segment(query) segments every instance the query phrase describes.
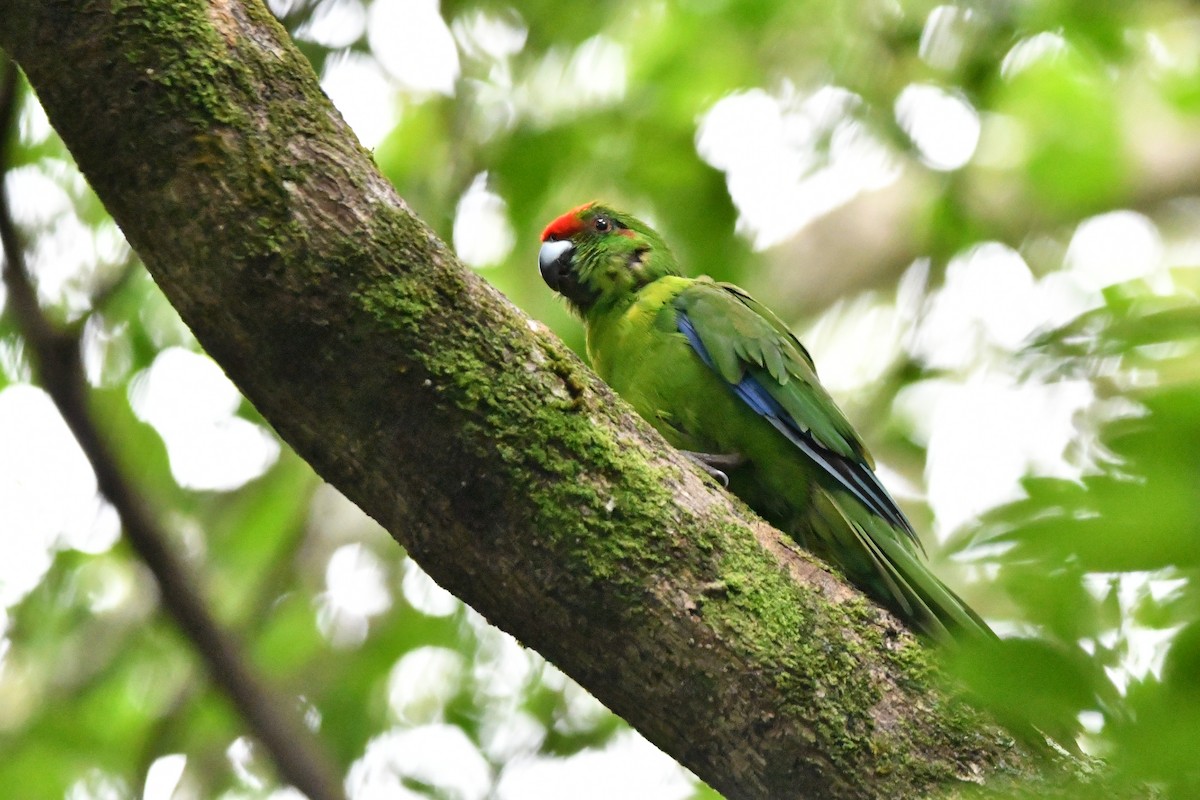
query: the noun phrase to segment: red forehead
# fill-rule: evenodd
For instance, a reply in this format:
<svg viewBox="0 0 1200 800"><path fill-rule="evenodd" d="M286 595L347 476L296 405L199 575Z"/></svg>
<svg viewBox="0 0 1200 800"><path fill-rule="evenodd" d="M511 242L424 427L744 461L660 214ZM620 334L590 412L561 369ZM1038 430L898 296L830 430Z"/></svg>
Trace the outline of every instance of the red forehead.
<svg viewBox="0 0 1200 800"><path fill-rule="evenodd" d="M580 231L583 227L582 217L585 212L592 207L595 203L586 203L571 210L552 221L544 230L541 237L542 241L553 239L567 239Z"/></svg>

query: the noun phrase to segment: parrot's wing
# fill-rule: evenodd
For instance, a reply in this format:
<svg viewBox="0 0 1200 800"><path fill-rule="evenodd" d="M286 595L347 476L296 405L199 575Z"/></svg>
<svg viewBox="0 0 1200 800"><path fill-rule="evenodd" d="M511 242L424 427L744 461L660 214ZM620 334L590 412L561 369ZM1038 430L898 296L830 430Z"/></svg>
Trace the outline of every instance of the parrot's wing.
<svg viewBox="0 0 1200 800"><path fill-rule="evenodd" d="M865 506L921 546L911 526L874 473L870 456L846 419L818 381L811 357L787 327L773 313L737 287L700 279L679 294L674 303L677 314L677 326L704 363L721 376L738 398L767 420L810 459Z"/></svg>

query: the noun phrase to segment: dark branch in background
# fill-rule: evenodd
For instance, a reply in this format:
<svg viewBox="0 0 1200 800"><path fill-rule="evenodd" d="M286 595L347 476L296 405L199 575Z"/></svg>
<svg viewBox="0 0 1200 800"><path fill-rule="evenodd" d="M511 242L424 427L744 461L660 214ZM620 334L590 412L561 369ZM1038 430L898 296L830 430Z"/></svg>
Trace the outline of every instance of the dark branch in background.
<svg viewBox="0 0 1200 800"><path fill-rule="evenodd" d="M58 330L41 311L26 266L4 186L15 129L18 80L16 66L4 59L0 64L4 72L0 96L0 235L4 256L3 278L8 290L8 306L28 346L39 378L79 443L95 473L100 492L118 512L126 539L156 579L162 604L204 661L210 674L269 753L283 779L314 800L342 800L345 796L334 764L304 723L293 704L270 689L254 672L243 655L239 643L212 618L192 575L172 550L142 497L123 475L112 452L90 416L78 336Z"/></svg>

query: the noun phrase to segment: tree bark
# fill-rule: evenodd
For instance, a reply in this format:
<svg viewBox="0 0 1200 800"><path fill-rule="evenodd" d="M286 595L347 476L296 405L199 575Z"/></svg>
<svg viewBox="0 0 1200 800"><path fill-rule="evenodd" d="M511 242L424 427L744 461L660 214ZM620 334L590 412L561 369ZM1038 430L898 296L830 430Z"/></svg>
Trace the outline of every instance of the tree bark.
<svg viewBox="0 0 1200 800"><path fill-rule="evenodd" d="M563 669L646 736L729 798L883 798L953 795L966 783L1033 774L1032 758L1004 733L941 690L926 651L899 624L693 470L558 341L468 270L402 202L322 94L312 71L265 8L255 0L7 0L0 22L0 43L20 64L85 175L164 291L208 351L287 442L323 476L379 521L440 584Z"/></svg>

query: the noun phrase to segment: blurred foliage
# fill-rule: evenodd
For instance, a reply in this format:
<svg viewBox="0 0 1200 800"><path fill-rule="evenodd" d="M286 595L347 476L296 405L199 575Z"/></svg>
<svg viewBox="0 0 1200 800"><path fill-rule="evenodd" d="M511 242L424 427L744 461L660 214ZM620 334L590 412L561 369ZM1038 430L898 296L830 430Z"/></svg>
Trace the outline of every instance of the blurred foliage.
<svg viewBox="0 0 1200 800"><path fill-rule="evenodd" d="M908 504L917 525L952 535L934 556L937 567L1008 637L999 651L949 658L964 690L1019 730L1032 725L1067 740L1083 720L1082 743L1126 779L1152 782L1168 797L1200 796L1193 732L1200 729L1200 602L1197 500L1200 481L1200 272L1194 268L1200 235L1200 14L1191 3L1040 0L995 3L629 0L570 9L550 0L442 2L439 35L452 36L458 65L450 93L413 89L386 69L383 0L278 0L273 6L335 96L339 70L358 65L349 82L383 86L372 111L388 123L372 144L379 165L416 211L465 254L482 220L492 226L493 252L472 265L516 303L581 350L581 329L542 285L533 266L540 227L566 209L597 196L653 220L692 271L746 284L804 330L825 376L839 372L826 350L877 365L871 378L834 386L882 462L915 488L931 479L940 413L930 404L913 420L900 402L915 390L1003 374L1022 387L1088 386L1054 470L1032 459L986 514L947 524L937 504ZM241 638L262 673L300 701L360 795L484 797L529 759L560 759L612 745L624 727L561 675L431 589L385 535L354 512L287 450L260 476L231 490L184 487L162 436L136 409L145 374L167 348L197 346L117 235L27 94L11 181L43 303L55 319L83 330L95 411L126 469L201 578L217 615ZM179 633L163 618L151 579L123 545L88 547L76 531L28 546L49 556L34 588L15 593L0 623L0 782L30 797L139 797L176 752L188 758L174 797L265 797L277 786L270 769ZM462 785L466 768L429 774L386 747L405 731L428 737L449 727L461 732L486 781ZM953 360L917 346L957 268L979 284ZM936 135L972 136L905 111L913 87L931 91L974 121L978 138L961 164L947 168ZM1081 247L1086 226L1124 209L1150 232L1153 251ZM979 245L1002 242L1028 293L991 296ZM10 314L0 316L0 393L32 379ZM740 151L701 142L715 109L738 98ZM864 141L886 154L874 182L855 187L842 169ZM989 305L1004 304L1002 320L1035 317L1021 336L999 336L980 320ZM868 337L865 310L896 322L887 335ZM773 178L797 190L754 204ZM380 587L370 603L347 592L346 582ZM1066 295L1068 313L1038 310ZM237 418L262 424L244 401ZM677 796L713 797L699 784ZM5 537L26 533L1 517ZM1028 436L1043 436L1031 415Z"/></svg>
<svg viewBox="0 0 1200 800"><path fill-rule="evenodd" d="M1193 757L1200 706L1197 638L1200 627L1200 522L1195 489L1200 483L1200 269L1173 269L1171 292L1164 294L1139 281L1108 287L1103 305L1038 338L1021 354L1031 371L1091 377L1103 401L1083 427L1095 438L1090 466L1077 481L1031 476L1023 481L1024 498L991 511L969 534L975 545L1001 548L996 584L1016 602L1020 616L1077 663L1057 668L1036 686L1058 685L1058 699L1071 711L1097 710L1104 728L1090 739L1094 751L1127 776L1163 785L1168 797L1194 797L1200 794L1200 771ZM1007 698L1023 698L1021 687L1010 687ZM1132 668L1134 662L1153 660L1149 670Z"/></svg>

